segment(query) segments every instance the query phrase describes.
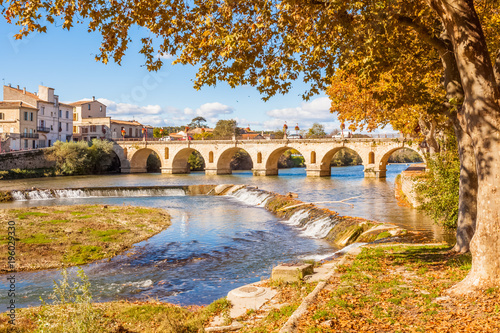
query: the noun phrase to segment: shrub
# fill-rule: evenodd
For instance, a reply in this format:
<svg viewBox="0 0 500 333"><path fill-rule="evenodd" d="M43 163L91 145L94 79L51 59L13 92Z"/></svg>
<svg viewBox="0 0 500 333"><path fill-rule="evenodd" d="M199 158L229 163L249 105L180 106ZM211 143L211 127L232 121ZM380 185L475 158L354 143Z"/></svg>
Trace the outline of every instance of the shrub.
<svg viewBox="0 0 500 333"><path fill-rule="evenodd" d="M83 269L79 268L77 274L81 282L75 281L71 283L66 268L61 273L63 278L58 282L54 281L54 287L52 296L50 297L54 299L53 306L47 305L45 301L41 298L42 305L39 312L36 315L38 327L37 332L105 332L109 324L109 320L102 315L104 311L96 307L92 303L92 295L90 291L90 283Z"/></svg>

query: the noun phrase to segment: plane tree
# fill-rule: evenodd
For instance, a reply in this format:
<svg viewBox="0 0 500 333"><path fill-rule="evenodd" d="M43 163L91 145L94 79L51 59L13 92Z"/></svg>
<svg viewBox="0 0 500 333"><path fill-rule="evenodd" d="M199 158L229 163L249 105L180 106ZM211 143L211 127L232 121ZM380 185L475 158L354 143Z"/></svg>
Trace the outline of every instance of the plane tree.
<svg viewBox="0 0 500 333"><path fill-rule="evenodd" d="M129 33L131 27L139 26L144 28L141 51L148 69L157 70L163 65L160 54L170 54L176 57L175 63L199 65L195 81L195 88L224 81L233 87L244 84L255 86L265 100L277 93L288 93L293 81L299 79L309 84L309 89L302 96L308 98L328 87L337 69L348 63L358 47L376 56L364 59L363 74L378 72L377 53L392 51L394 55L403 58L407 55L406 44L390 50L376 37L396 31L408 34L431 45L438 54L444 76L444 86L450 107L456 115L454 120L472 149L478 185L476 231L471 242L473 265L468 277L452 289L457 293L464 293L474 289L500 285L500 256L500 197L498 193L500 184L500 137L499 133L500 121L500 52L493 46L499 30L497 21L481 21L477 8L498 15L498 1L446 0L369 0L365 1L325 0L215 0L187 2L183 0L150 0L74 1L46 0L16 1L0 0L5 18L22 26L20 37L36 31L46 32L46 22L61 21L62 28L69 29L75 24L82 22L88 25L90 31L99 31L103 39L96 59L105 63L112 59L119 64L131 40ZM422 72L430 71L425 67L421 67Z"/></svg>

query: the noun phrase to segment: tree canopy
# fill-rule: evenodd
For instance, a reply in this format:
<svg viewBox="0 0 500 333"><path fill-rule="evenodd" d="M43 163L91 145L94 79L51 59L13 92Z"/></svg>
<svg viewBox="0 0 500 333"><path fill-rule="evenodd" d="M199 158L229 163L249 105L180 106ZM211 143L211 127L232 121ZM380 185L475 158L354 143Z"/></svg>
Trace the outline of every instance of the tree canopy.
<svg viewBox="0 0 500 333"><path fill-rule="evenodd" d="M342 119L351 119L356 127L364 124L369 128L378 124L390 124L409 133L421 120L430 124L428 130L433 132L442 115L449 116L456 132L462 172L467 180L477 177L477 197L468 198L478 206L476 232L472 241L473 266L470 274L457 290L499 285L500 235L498 228L500 206L500 183L496 177L500 170L500 88L500 11L499 0L401 0L369 1L230 0L212 0L189 3L182 0L115 0L108 2L84 0L80 1L33 0L29 1L0 0L5 18L22 26L20 37L35 31L46 32L46 23L61 23L64 30L82 22L88 25L89 31L99 31L103 38L97 60L107 63L111 59L119 64L131 40L129 30L137 26L145 28L141 43L147 69L158 70L163 64L159 55L175 55L175 63L198 65L199 69L194 82L195 88L225 80L230 86L252 85L267 99L278 93L288 93L293 81L300 79L310 85L303 95L305 99L328 88ZM353 111L342 107L342 102L353 105ZM472 191L472 188L461 187L461 194Z"/></svg>

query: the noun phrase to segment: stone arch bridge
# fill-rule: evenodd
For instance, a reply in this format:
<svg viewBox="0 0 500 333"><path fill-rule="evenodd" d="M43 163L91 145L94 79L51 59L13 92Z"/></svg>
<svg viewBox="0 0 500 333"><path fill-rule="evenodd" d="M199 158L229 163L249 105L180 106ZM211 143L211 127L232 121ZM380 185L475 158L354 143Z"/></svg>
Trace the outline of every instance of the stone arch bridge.
<svg viewBox="0 0 500 333"><path fill-rule="evenodd" d="M188 158L193 151L198 151L205 160L205 174L210 175L232 174L230 163L234 154L241 149L245 150L251 157L253 164L253 175L258 176L278 175L278 159L286 150L295 149L303 155L305 161L307 176L331 176L330 161L337 152L343 148L351 149L359 155L363 161L365 177L372 177L385 178L387 161L392 153L403 148L409 148L420 154L425 161L424 153L420 149L418 143L402 139L388 139L362 138L340 139L328 138L324 139L284 139L262 140L205 140L183 141L119 141L114 144L114 150L121 161L121 173L146 173L146 165L148 157L154 150L161 160L161 172L168 174L178 174L189 173Z"/></svg>

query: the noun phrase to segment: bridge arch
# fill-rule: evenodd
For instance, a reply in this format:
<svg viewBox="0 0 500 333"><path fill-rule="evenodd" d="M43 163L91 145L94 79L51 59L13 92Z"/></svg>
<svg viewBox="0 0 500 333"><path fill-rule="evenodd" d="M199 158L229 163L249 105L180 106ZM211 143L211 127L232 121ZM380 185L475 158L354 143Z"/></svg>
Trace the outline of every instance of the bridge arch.
<svg viewBox="0 0 500 333"><path fill-rule="evenodd" d="M249 156L253 166L254 162L254 161L251 155L245 149L238 147L231 147L221 152L217 159L216 166L216 173L220 175L221 174L230 174L232 173L231 162L234 156L237 152L242 151L246 152Z"/></svg>
<svg viewBox="0 0 500 333"><path fill-rule="evenodd" d="M154 151L158 156L163 167L165 161L161 158L161 154L157 149L148 147L144 147L136 150L132 152L128 151L127 154L127 158L130 163L130 173L143 173L147 172L147 162L149 155Z"/></svg>
<svg viewBox="0 0 500 333"><path fill-rule="evenodd" d="M285 147L280 147L273 150L262 163L265 165L266 175L278 175L278 162L280 157L285 151L293 149L297 151L304 157L305 163L307 166L308 162L308 156L303 154L300 150L293 147L287 146L283 146Z"/></svg>
<svg viewBox="0 0 500 333"><path fill-rule="evenodd" d="M384 152L379 154L379 157L378 162L376 158L376 163L378 163L379 170L384 171L385 174L387 164L390 157L393 153L399 150L404 149L408 149L413 151L419 154L419 155L422 159L424 163L427 163L426 157L424 153L419 149L414 149L413 147L405 146L400 146L402 147L398 147L391 149L387 150Z"/></svg>
<svg viewBox="0 0 500 333"><path fill-rule="evenodd" d="M181 174L190 173L190 167L188 161L189 157L192 153L196 151L197 152L201 155L205 163L207 161L206 156L205 156L199 151L195 149L188 147L187 147L180 150L173 156L172 161L171 173L174 174Z"/></svg>
<svg viewBox="0 0 500 333"><path fill-rule="evenodd" d="M319 164L319 173L316 169L311 171L310 170L310 175L315 176L331 176L331 162L333 158L337 153L343 149L356 153L361 159L363 163L364 161L362 154L357 150L348 146L338 146L340 147L335 147L327 151L322 157ZM311 174L313 172L315 174Z"/></svg>

